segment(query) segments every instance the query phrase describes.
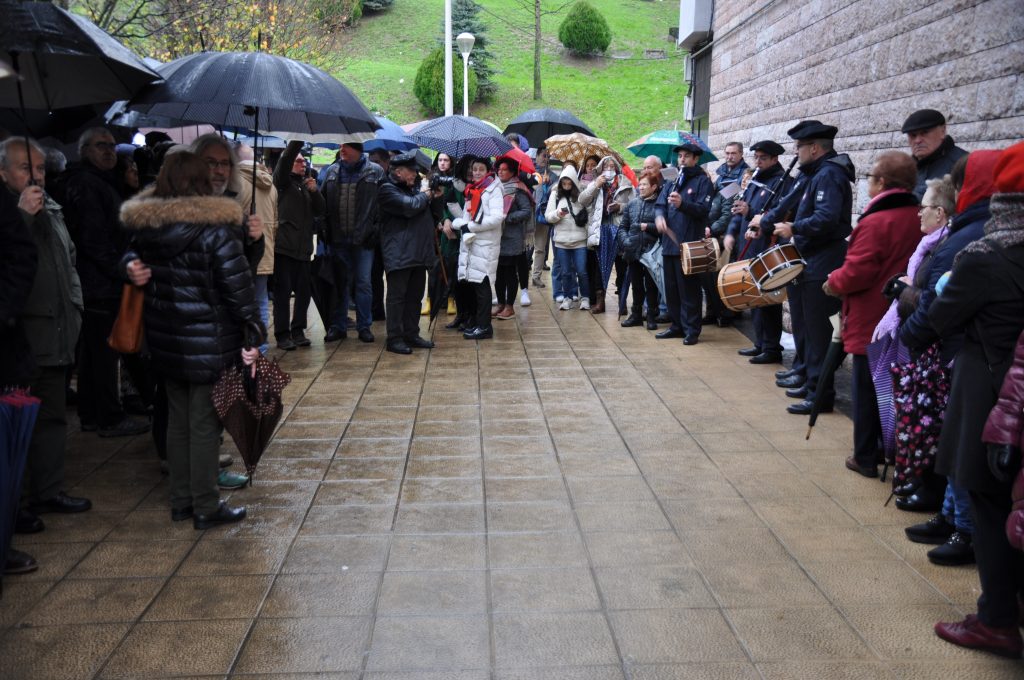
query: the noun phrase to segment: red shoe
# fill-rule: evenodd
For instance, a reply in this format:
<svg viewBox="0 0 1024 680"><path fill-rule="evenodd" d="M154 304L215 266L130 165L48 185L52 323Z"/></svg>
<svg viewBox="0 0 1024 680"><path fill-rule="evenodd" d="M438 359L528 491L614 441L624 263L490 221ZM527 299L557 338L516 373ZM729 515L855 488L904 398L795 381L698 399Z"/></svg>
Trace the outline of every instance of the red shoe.
<svg viewBox="0 0 1024 680"><path fill-rule="evenodd" d="M940 622L935 625L935 632L940 638L959 646L986 651L1005 657L1020 660L1024 645L1020 632L1017 628L996 628L990 627L981 622L976 615L970 614L962 622Z"/></svg>

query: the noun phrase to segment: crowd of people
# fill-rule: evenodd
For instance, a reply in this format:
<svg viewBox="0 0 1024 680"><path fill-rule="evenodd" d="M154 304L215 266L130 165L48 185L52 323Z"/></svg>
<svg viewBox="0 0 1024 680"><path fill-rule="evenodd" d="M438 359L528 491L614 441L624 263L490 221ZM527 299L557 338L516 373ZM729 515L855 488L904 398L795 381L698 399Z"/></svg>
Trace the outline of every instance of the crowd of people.
<svg viewBox="0 0 1024 680"><path fill-rule="evenodd" d="M532 173L511 153L492 158L439 154L422 175L416 153L365 152L360 143L343 143L331 165L314 173L299 142L290 142L273 163L215 133L183 146L152 136L142 148L121 148L106 128L89 129L78 142L80 160L70 165L29 138L0 140L0 225L5 233L1 385L26 385L43 403L31 444L18 533L44 531L43 514L87 512L92 503L64 491L68 398L76 400L81 429L108 438L149 432L170 478L170 518L203 529L245 518L245 508L226 505L218 491L247 483L218 453L222 428L211 402L211 387L228 365L250 364L273 343L285 353L309 346L307 313L317 277L330 278L335 295L322 299L326 343L341 342L352 329L361 342L374 343L373 321L386 320L385 350L403 356L435 345L421 334L421 314L448 309L447 328L477 342L494 337L494 323L516 319L516 305L531 305L529 287L544 288L547 267L555 313L618 311L622 326L659 330L654 338L698 344L704 324L730 325L738 314L722 302L716 272L687 273L679 263L690 243L714 240L725 262L756 258L783 243L796 247L802 273L785 285L796 358L775 376L795 415L832 411L836 392L825 359L834 333L830 318L841 312L843 349L852 356L854 440L845 468L865 477L879 477L879 465L895 464L897 509L936 514L906 530L909 541L935 545L928 558L941 565L977 564L982 586L977 615L935 629L947 641L1018 658L1024 647L1017 624L1024 620L1024 509L1024 475L1019 478L1024 376L1024 146L968 153L955 145L938 110L911 113L903 127L909 149L879 153L860 178L850 158L833 147L838 128L812 119L790 128L798 174L781 166L785 145L765 139L751 145L753 168L744 161L744 144L730 142L714 175L701 168L702 146L685 143L674 149L676 167L648 156L636 176L612 155L562 162L534 149ZM126 285L145 289L145 352L122 356L107 343ZM753 345L738 352L755 365L783 362L783 305L769 304L752 309ZM27 573L38 566L31 556L13 549L5 556L5 573ZM865 178L868 200L854 227L854 182ZM122 396L121 374L127 377L134 399Z"/></svg>

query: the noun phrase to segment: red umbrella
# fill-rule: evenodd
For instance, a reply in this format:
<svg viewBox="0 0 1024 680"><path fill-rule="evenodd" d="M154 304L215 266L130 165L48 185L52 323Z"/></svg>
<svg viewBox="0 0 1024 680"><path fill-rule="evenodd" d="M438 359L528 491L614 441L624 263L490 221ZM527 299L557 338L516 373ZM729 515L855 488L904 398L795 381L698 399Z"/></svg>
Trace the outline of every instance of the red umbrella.
<svg viewBox="0 0 1024 680"><path fill-rule="evenodd" d="M508 158L518 163L520 171L530 174L534 173L536 170L533 162L528 155L519 148L513 147L510 151L506 152L496 159L496 162L504 158Z"/></svg>

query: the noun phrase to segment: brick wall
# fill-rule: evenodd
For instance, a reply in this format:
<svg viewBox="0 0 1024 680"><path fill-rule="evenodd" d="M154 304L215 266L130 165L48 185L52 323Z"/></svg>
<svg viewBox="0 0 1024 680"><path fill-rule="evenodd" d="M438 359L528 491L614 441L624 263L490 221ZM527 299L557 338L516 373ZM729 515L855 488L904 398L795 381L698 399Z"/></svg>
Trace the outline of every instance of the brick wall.
<svg viewBox="0 0 1024 680"><path fill-rule="evenodd" d="M799 119L815 118L839 127L836 149L850 154L862 176L879 150L907 147L900 128L907 114L919 108L935 108L946 114L949 132L964 149L1002 148L1024 137L1024 0L756 0L750 3L716 1L712 66L709 141L714 150L735 139L747 145L763 138L788 141L785 131ZM859 187L861 203L866 197L864 186Z"/></svg>

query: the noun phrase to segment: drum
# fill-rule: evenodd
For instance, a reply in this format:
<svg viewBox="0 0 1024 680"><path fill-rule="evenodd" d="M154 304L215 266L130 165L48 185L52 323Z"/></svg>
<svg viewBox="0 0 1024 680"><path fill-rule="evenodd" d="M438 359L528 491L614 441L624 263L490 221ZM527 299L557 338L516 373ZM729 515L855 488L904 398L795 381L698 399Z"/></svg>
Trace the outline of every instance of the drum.
<svg viewBox="0 0 1024 680"><path fill-rule="evenodd" d="M777 304L781 304L787 297L786 289L782 288L772 291L760 291L753 279L749 270L749 266L754 260L743 260L726 265L718 274L718 290L723 304L733 311L738 311Z"/></svg>
<svg viewBox="0 0 1024 680"><path fill-rule="evenodd" d="M766 250L751 260L749 268L752 278L760 290L765 291L775 290L783 287L797 277L802 271L806 264L796 247L790 243L785 244L778 244Z"/></svg>
<svg viewBox="0 0 1024 680"><path fill-rule="evenodd" d="M680 247L682 263L682 270L684 275L690 275L717 271L720 254L720 248L717 239L708 238L697 241L682 243Z"/></svg>

